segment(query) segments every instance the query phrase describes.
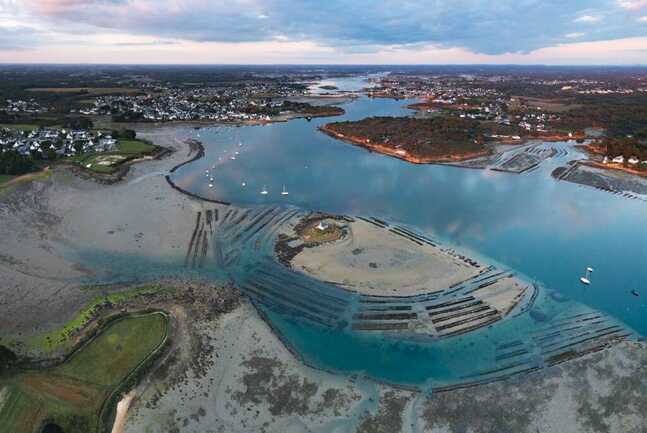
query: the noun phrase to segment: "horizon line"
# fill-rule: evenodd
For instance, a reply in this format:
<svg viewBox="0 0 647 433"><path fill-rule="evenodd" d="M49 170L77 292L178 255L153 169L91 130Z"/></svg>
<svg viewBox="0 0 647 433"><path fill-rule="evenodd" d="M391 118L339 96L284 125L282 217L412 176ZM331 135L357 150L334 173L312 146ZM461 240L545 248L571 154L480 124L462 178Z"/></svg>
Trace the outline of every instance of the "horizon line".
<svg viewBox="0 0 647 433"><path fill-rule="evenodd" d="M501 66L514 67L605 67L603 68L616 67L624 68L637 67L643 68L647 67L647 63L625 64L599 64L595 63L585 64L577 64L517 63L422 63L418 64L414 63L395 63L391 64L383 63L359 63L355 64L347 63L111 63L87 63L65 62L6 62L0 61L0 66L310 66L329 67L333 66L338 67L391 67L395 66L400 67L404 66L411 67L456 66L461 67L469 66L488 67L503 67Z"/></svg>

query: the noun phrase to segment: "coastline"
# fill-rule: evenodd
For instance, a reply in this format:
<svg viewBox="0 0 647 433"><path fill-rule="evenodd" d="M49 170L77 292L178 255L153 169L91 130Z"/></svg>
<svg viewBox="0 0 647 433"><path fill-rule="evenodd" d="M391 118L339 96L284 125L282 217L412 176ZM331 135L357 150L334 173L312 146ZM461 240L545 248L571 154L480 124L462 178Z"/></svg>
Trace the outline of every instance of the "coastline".
<svg viewBox="0 0 647 433"><path fill-rule="evenodd" d="M221 393L222 394L216 394L223 399L227 398L228 394L224 393L224 388L228 385L232 386L234 390L242 394L241 401L244 402L245 395L251 387L246 388L242 388L243 378L250 377L258 372L253 370L249 366L251 373L246 370L247 363L244 368L242 364L247 361L244 356L236 359L240 359L241 364L238 368L236 376L227 379L227 374L232 371L226 368L234 368L231 361L223 361L235 353L236 347L224 345L218 346L222 343L215 337L215 345L213 349L208 351L212 356L219 357L223 360L222 362L228 362L220 379L223 387ZM259 410L263 410L266 415L255 418L244 414L250 410L247 408L250 403L239 403L237 402L235 407L239 410L240 415L226 415L230 412L225 411L224 407L219 406L220 411L215 414L221 417L229 417L225 419L229 419L231 423L236 423L239 428L230 430L233 431L249 431L246 423L255 419L260 420L257 425L261 426L265 422L269 422L273 415L272 408L272 403L269 396L267 400L263 400L258 404ZM544 370L520 376L518 381L515 379L511 381L505 381L501 382L495 386L507 387L504 388L506 392L519 386L519 383L524 384L539 382L538 387L543 390L551 387L553 383L552 381L551 374L557 374L557 372L562 372L561 367L550 367L552 370ZM339 381L344 384L344 386L350 389L355 389L360 386L357 384L357 380L353 377L356 375L350 375L347 377L338 378L336 374L326 379L321 379L322 375L322 371L309 371L308 368L303 369L292 361L285 361L287 365L291 366L292 368L299 369L300 373L299 380L295 382L286 381L293 386L309 383L308 381L314 381L319 384L324 382L324 380ZM172 409L180 410L180 411L186 419L190 419L193 422L204 422L208 427L210 419L209 416L213 416L214 412L208 412L207 415L197 417L199 421L195 421L190 417L198 410L198 407L210 407L208 403L214 403L213 400L206 397L202 400L202 403L197 403L186 407L183 403L180 408L178 396L177 402L172 399L168 402L168 406L164 406L169 414ZM300 409L294 409L294 411L287 414L283 413L281 417L276 417L281 421L272 425L275 431L286 431L284 428L289 421L285 421L286 419L290 420L291 418L294 424L289 424L298 426L298 423L294 419L298 420L305 417L316 416L311 414L311 412L305 411L300 412ZM152 398L149 394L149 399L142 398L141 404L137 401L133 406L132 411L128 413L128 419L126 429L127 432L131 431L133 432L138 431L137 426L133 420L138 420L138 408L143 414L147 413L144 407L145 402L150 402ZM436 389L435 391L442 393L437 398L426 401L426 405L433 405L448 400L451 402L460 401L461 392L454 389ZM249 326L251 330L245 337L244 342L249 343L250 347L250 352L258 348L253 343L259 344L261 340L268 346L277 345L276 340L269 339L265 341L261 338L255 339L255 335L254 333L260 325L254 323L254 321L241 322L244 323L251 323ZM160 182L160 177L156 177L151 180L146 182L151 184L146 186L149 188L154 188L154 193L150 196L148 201L138 202L133 199L142 199L142 195L131 198L130 205L136 204L141 207L142 203L148 204L155 202L150 201L150 198L155 197L155 199L166 191L168 191L159 186L165 184ZM146 174L153 172L153 168L159 168L160 164L163 167L167 166L170 160L170 159L164 161L150 162L158 165L146 166L146 164L136 166L135 173L127 174L132 178L140 173L137 171L142 171ZM368 405L370 410L363 411L363 405L352 403L349 410L343 413L346 414L355 414L356 417L365 412L373 413L378 411L375 405ZM87 228L83 233L84 235L81 239L81 243L85 242L97 244L96 235L101 229L92 231ZM479 395L488 395L488 391L492 389L490 385L480 383L475 385L474 386L473 391L479 393ZM579 374L576 370L576 366L587 366L587 368L592 368L590 363L586 364L582 363L567 363L569 374L573 376ZM83 225L87 225L90 223L84 220L93 216L91 213L81 212L81 214L76 214L76 221ZM548 421L552 419L559 419L559 417L555 417L555 411L543 415L541 419L546 423L552 422L554 426L559 426L559 421ZM196 390L195 385L190 381L200 381L199 374L196 372L197 380L193 375L186 381L185 388L179 388L186 390ZM109 190L103 186L99 186L90 190L91 195L97 195L106 193ZM334 425L334 421L339 418L339 415L327 413L325 413L323 418ZM449 420L445 422L449 425L459 425L462 420L464 415L459 413L454 421ZM620 349L614 349L609 351L604 351L603 356L608 357L616 353L623 353ZM229 343L232 344L236 341L237 332L232 332L240 330L235 327L231 333ZM485 399L486 403L493 406L495 412L497 405L502 405L501 401L490 401L490 399ZM275 335L278 340L278 345L283 344L289 351L290 349L281 335ZM129 234L137 234L137 230L139 230L146 225L140 225L133 228L129 228ZM574 404L572 399L567 399L561 395L559 402L562 403L566 402L572 406ZM89 187L83 182L75 183L75 187L82 189ZM376 398L374 393L370 396L359 400L362 404L368 400ZM113 205L116 204L121 204L123 207L123 198L108 202ZM151 214L156 212L169 211L163 207L162 207L152 209ZM177 201L171 200L171 206L179 207L181 202L183 206L183 201ZM590 354L580 360L583 362L589 360L590 356L597 356L601 354ZM134 191L127 189L117 191L121 194L126 194ZM73 200L70 198L66 198L67 203L73 203L76 199L77 195L73 197ZM135 245L131 245L128 247L136 252L139 246ZM278 367L274 367L271 369L273 375L277 375ZM131 220L124 220L119 222L122 224L132 224ZM143 248L150 251L154 246L148 245ZM145 218L147 213L139 214L139 217ZM197 391L195 393L197 399L201 398ZM176 214L182 217L187 215L185 214ZM301 361L307 366L307 364L301 357ZM204 384L205 388L208 390L209 385ZM314 409L315 401L313 398L312 403ZM75 230L67 233L69 234L74 234ZM381 402L381 398L378 395L377 400ZM203 322L212 325L214 322ZM187 193L179 189L183 195ZM81 197L89 198L89 194ZM204 391L204 389L198 387L197 389ZM69 214L64 213L63 216L68 216ZM235 380L240 379L240 384ZM205 201L201 197L199 201ZM158 224L157 227L165 227ZM173 226L167 225L167 229ZM282 350L279 346L276 350ZM100 226L102 230L105 226ZM266 322L265 324L269 326L270 324ZM207 333L206 333L203 335L212 335ZM319 398L320 394L317 394L317 398ZM473 394L468 397L473 398ZM427 424L432 421L427 420ZM248 422L248 418L242 418L245 417L250 417ZM385 384L381 386L390 386ZM279 395L275 398L281 398ZM97 199L101 200L102 196ZM561 369L556 371L555 368ZM282 425L281 422L287 423ZM186 161L183 163L178 164L183 165ZM54 196L51 198L55 198L58 196ZM103 209L107 209L106 205ZM63 207L59 207L60 211ZM130 221L127 223L122 221ZM572 394L576 394L574 390ZM225 403L217 403L222 405ZM116 241L115 244L120 242ZM213 366L208 368L214 368ZM199 383L205 383L203 381ZM302 389L297 387L296 389ZM309 394L303 394L307 396ZM174 228L173 230L178 230ZM114 247L114 245L109 246ZM220 362L215 363L219 364ZM260 334L264 335L268 334ZM566 373L558 373L562 374ZM599 380L603 379L595 379ZM571 385L563 385L567 386ZM281 389L285 388L277 388Z"/></svg>
<svg viewBox="0 0 647 433"><path fill-rule="evenodd" d="M344 114L344 110L333 105L328 112L314 113L288 113L271 116L269 120L259 119L237 120L226 121L224 120L183 120L139 122L114 122L111 120L100 121L99 125L132 129L157 129L186 127L190 128L223 127L249 126L266 125L276 123L283 123L295 119L308 118L331 117L339 116ZM307 96L307 98L326 99L342 99L337 97L331 98L320 98L316 96ZM340 112L332 108L337 108L341 110Z"/></svg>
<svg viewBox="0 0 647 433"><path fill-rule="evenodd" d="M422 157L406 153L404 154L396 149L381 143L367 143L366 139L362 139L361 137L347 136L336 131L330 128L326 125L319 126L320 131L334 138L368 150L374 152L399 159L416 164L438 164L455 162L459 162L490 155L493 152L489 149L485 149L480 152L467 153L458 155L454 154L444 155L432 157Z"/></svg>

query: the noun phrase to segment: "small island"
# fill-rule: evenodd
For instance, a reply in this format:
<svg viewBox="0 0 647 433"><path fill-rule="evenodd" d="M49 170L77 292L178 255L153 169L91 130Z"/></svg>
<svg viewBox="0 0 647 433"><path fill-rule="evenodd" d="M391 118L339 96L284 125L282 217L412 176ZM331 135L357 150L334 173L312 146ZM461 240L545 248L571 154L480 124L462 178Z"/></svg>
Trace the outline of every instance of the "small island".
<svg viewBox="0 0 647 433"><path fill-rule="evenodd" d="M441 116L431 118L389 117L371 117L362 120L330 123L320 127L321 131L335 138L381 153L415 163L456 162L488 155L493 151L487 144L488 140L497 135L510 132L503 125L485 125L475 120Z"/></svg>

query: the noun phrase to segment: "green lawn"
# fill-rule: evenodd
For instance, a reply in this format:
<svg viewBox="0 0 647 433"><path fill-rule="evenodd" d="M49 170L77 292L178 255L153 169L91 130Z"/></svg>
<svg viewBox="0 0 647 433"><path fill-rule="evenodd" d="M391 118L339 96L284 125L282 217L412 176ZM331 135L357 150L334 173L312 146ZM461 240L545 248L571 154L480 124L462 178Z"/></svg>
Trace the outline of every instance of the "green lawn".
<svg viewBox="0 0 647 433"><path fill-rule="evenodd" d="M15 189L18 185L27 182L42 180L46 179L52 174L52 170L46 169L37 172L29 173L24 175L18 176L9 176L9 178L4 174L0 179L0 195L8 193ZM9 184L9 180L10 181L17 178L17 181L13 183Z"/></svg>
<svg viewBox="0 0 647 433"><path fill-rule="evenodd" d="M131 154L146 154L152 152L156 146L137 140L119 140L118 149L118 153Z"/></svg>
<svg viewBox="0 0 647 433"><path fill-rule="evenodd" d="M17 176L9 175L1 175L0 173L0 184L5 183L15 178Z"/></svg>
<svg viewBox="0 0 647 433"><path fill-rule="evenodd" d="M131 159L134 157L143 156L152 152L156 147L156 146L137 140L119 140L118 148L113 152L97 153L89 153L72 157L71 160L79 164L85 168L98 173L109 174L114 172L119 163L117 163L110 165L102 165L95 162L97 160L115 155L121 155ZM87 164L92 164L91 167L87 168Z"/></svg>
<svg viewBox="0 0 647 433"><path fill-rule="evenodd" d="M98 308L107 303L117 305L134 297L161 292L172 292L172 288L164 287L160 285L153 284L132 288L128 290L94 298L76 317L68 322L61 328L35 337L25 341L27 347L40 353L48 353L72 343L72 336L88 324L95 315ZM84 290L93 290L93 288L87 288Z"/></svg>
<svg viewBox="0 0 647 433"><path fill-rule="evenodd" d="M167 316L161 313L150 313L143 315L126 317L110 324L102 333L77 352L62 365L49 369L19 372L0 376L0 433L32 433L45 420L58 424L67 433L90 433L95 432L102 406L114 390L134 372L166 340L168 321Z"/></svg>

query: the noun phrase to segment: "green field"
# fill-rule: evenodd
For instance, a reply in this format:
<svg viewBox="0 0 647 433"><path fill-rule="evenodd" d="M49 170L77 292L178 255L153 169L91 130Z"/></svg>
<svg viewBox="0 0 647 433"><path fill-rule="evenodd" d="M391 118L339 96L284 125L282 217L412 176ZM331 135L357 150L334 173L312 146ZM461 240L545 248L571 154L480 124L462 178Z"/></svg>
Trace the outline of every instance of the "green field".
<svg viewBox="0 0 647 433"><path fill-rule="evenodd" d="M56 423L67 433L90 433L96 431L104 404L125 381L133 377L137 369L166 342L168 322L167 316L162 313L149 313L144 315L126 317L111 323L103 332L80 349L65 362L59 366L43 370L27 370L10 373L0 376L0 433L33 433L44 421Z"/></svg>
<svg viewBox="0 0 647 433"><path fill-rule="evenodd" d="M40 171L26 174L20 176L0 175L0 194L5 194L15 189L18 185L23 183L35 181L44 180L51 176L53 170L45 169ZM14 182L10 182L14 180Z"/></svg>
<svg viewBox="0 0 647 433"><path fill-rule="evenodd" d="M96 153L90 153L78 156L72 158L72 161L76 162L87 169L98 173L109 174L113 173L122 161L116 161L112 164L106 165L97 162L108 158L122 156L128 159L144 156L151 153L155 150L156 146L137 140L119 140L118 149L112 152ZM87 164L92 164L88 169Z"/></svg>
<svg viewBox="0 0 647 433"><path fill-rule="evenodd" d="M73 339L72 337L85 327L96 314L98 309L106 304L118 305L122 303L138 296L147 295L164 292L172 292L174 289L154 284L131 288L125 291L118 292L103 296L99 296L95 298L73 319L68 322L61 328L29 339L24 342L28 348L34 350L38 353L48 353L71 344ZM94 288L87 288L84 290L94 290Z"/></svg>
<svg viewBox="0 0 647 433"><path fill-rule="evenodd" d="M119 140L118 151L119 153L130 154L146 154L152 152L156 147L152 145L138 140Z"/></svg>
<svg viewBox="0 0 647 433"><path fill-rule="evenodd" d="M15 178L17 176L9 175L1 175L0 173L0 184L2 184L7 182Z"/></svg>

